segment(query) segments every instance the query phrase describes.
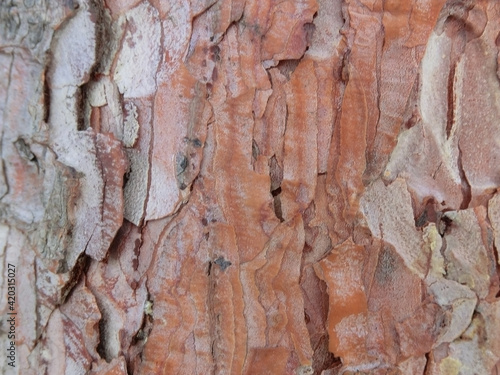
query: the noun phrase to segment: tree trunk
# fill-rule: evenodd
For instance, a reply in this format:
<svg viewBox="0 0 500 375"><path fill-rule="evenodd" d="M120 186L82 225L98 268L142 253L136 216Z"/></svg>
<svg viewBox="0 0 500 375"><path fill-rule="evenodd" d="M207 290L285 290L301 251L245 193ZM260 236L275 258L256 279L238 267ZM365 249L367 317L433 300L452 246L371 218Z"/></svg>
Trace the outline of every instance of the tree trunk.
<svg viewBox="0 0 500 375"><path fill-rule="evenodd" d="M500 91L499 74L500 2L483 0L245 0L108 0L104 1L4 0L0 5L0 104L1 116L0 211L1 302L0 361L3 374L362 374L496 374L500 372L500 310L498 249L500 245Z"/></svg>

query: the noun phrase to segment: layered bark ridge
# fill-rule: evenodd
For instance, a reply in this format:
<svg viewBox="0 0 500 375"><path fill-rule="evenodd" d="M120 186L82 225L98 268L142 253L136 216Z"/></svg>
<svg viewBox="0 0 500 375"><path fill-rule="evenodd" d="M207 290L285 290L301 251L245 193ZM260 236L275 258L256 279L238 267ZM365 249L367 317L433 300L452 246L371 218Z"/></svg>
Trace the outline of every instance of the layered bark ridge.
<svg viewBox="0 0 500 375"><path fill-rule="evenodd" d="M482 0L196 0L6 1L0 5L0 108L2 112L0 180L0 267L4 275L8 263L17 265L17 368L8 368L4 354L0 360L5 374L426 374L496 374L500 372L500 297L499 293L500 203L500 2ZM8 310L6 278L1 278L0 312L5 323ZM0 352L7 353L7 324L1 323Z"/></svg>

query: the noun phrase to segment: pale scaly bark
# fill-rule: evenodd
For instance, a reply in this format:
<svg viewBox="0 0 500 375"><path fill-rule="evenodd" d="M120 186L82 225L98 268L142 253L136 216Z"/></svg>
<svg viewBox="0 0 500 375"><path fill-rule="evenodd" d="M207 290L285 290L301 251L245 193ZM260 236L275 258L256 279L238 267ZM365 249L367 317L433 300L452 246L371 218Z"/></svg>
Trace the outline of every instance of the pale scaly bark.
<svg viewBox="0 0 500 375"><path fill-rule="evenodd" d="M0 5L0 109L1 113L0 214L0 365L3 374L396 374L497 374L500 370L500 314L498 249L500 245L500 98L499 69L500 5L497 1L391 0L109 0L105 1L5 0ZM16 310L15 368L9 365L9 311ZM9 268L16 266L15 304L8 304Z"/></svg>

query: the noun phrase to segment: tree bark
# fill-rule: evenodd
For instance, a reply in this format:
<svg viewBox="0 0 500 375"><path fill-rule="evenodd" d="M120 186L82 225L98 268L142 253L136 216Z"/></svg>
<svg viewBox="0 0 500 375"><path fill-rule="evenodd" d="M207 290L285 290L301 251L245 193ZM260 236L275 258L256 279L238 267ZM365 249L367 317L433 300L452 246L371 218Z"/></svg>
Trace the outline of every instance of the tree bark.
<svg viewBox="0 0 500 375"><path fill-rule="evenodd" d="M0 314L0 362L3 374L418 374L496 374L500 372L500 80L500 2L483 0L191 0L80 0L4 0L0 5L0 98L1 122L0 205Z"/></svg>

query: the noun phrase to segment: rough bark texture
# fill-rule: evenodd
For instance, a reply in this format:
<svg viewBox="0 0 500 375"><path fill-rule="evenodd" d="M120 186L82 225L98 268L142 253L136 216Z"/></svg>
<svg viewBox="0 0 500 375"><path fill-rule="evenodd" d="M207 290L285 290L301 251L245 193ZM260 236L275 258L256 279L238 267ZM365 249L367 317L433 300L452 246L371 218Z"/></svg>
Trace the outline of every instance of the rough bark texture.
<svg viewBox="0 0 500 375"><path fill-rule="evenodd" d="M4 374L362 374L489 375L500 373L500 314L498 249L500 245L500 88L499 80L500 2L492 0L149 0L4 0L0 5L0 73L1 149L0 178L0 314L0 363ZM7 366L7 263L17 265L17 367Z"/></svg>

